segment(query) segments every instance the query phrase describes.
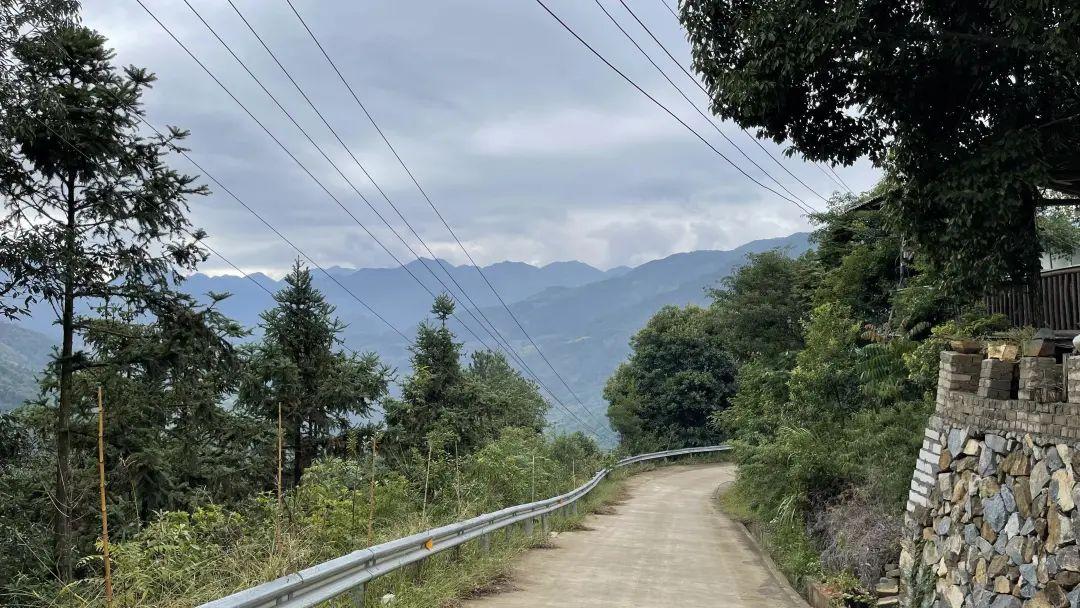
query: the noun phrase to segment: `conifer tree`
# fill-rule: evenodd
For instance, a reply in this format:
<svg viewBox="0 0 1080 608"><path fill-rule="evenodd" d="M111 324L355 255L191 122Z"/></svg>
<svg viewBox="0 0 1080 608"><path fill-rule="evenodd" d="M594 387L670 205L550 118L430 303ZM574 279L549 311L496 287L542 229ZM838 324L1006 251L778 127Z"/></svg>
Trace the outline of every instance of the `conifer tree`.
<svg viewBox="0 0 1080 608"><path fill-rule="evenodd" d="M310 270L302 266L298 260L285 278L286 286L274 296L277 306L262 313L263 340L251 349L250 358L239 396L240 403L254 414L276 422L280 403L286 436L292 455L292 485L298 484L304 469L328 450L330 442L349 428L351 417L368 415L374 406L386 393L391 373L374 353L355 355L342 352L341 332L346 328L334 315L335 309L314 285Z"/></svg>
<svg viewBox="0 0 1080 608"><path fill-rule="evenodd" d="M187 134L176 128L161 137L144 138L139 131L143 94L155 77L140 67L115 68L104 36L80 25L50 22L34 29L12 24L20 18L5 10L0 31L14 36L3 52L4 65L0 104L0 197L5 201L0 215L0 315L11 318L25 315L36 303L53 310L62 336L57 365L57 398L55 402L55 558L60 579L71 580L73 561L70 513L73 375L88 364L85 354L76 350L77 337L86 326L79 313L106 302L121 304L138 314L147 311L151 302L169 299L169 281L180 281L179 270L193 268L203 255L196 243L202 234L192 229L185 216L188 196L205 193L193 177L171 170L164 158Z"/></svg>

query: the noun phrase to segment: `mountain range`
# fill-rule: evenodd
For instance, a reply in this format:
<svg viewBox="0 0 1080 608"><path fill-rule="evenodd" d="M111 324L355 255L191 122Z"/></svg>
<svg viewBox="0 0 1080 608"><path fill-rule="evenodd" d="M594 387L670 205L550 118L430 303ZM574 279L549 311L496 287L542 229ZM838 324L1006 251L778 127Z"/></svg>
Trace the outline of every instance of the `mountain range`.
<svg viewBox="0 0 1080 608"><path fill-rule="evenodd" d="M502 262L483 267L483 274L499 292L497 297L474 267L433 260L419 260L398 268L355 269L332 267L314 273L315 281L347 326L343 336L346 346L357 351L375 351L401 374L408 372L408 344L387 323L411 337L417 323L427 318L433 294L463 288L472 300L463 303L474 312L470 316L459 301L457 317L475 331L474 335L452 319L451 326L468 352L498 343L472 317L491 324L541 381L563 403L552 408L551 419L558 429L606 428L601 390L613 370L629 353L629 339L662 305L708 304L708 290L745 261L747 254L780 248L796 256L810 247L806 232L786 237L754 241L728 251L706 250L675 254L631 268L619 267L604 271L578 261L558 262L539 267L520 262ZM49 310L41 309L16 325L0 325L0 411L28 396L18 389L33 385L32 376L48 359L56 332ZM194 274L182 285L189 293L201 296L212 292L232 294L218 305L223 312L253 330L253 339L258 335L259 313L272 305L271 293L284 283L257 272L247 277ZM382 317L385 323L353 298L355 294Z"/></svg>

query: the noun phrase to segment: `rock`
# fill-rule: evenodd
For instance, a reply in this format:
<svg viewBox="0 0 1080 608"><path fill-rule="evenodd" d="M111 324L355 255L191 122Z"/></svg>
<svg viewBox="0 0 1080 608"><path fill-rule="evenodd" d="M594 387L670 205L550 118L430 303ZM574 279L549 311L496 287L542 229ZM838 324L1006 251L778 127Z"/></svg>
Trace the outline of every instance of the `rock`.
<svg viewBox="0 0 1080 608"><path fill-rule="evenodd" d="M1005 526L1008 516L1002 496L998 493L990 498L982 500L983 514L984 520L995 532L999 532Z"/></svg>
<svg viewBox="0 0 1080 608"><path fill-rule="evenodd" d="M1024 547L1024 537L1015 536L1006 543L1005 553L1010 559L1012 563L1019 566L1027 561L1024 557L1023 551Z"/></svg>
<svg viewBox="0 0 1080 608"><path fill-rule="evenodd" d="M995 555L991 560L987 568L987 576L990 578L997 578L1002 574L1006 572L1006 568L1008 564L1008 558L1003 555Z"/></svg>
<svg viewBox="0 0 1080 608"><path fill-rule="evenodd" d="M963 452L965 455L972 456L978 455L980 451L980 446L979 441L973 438L969 438L964 444L963 448Z"/></svg>
<svg viewBox="0 0 1080 608"><path fill-rule="evenodd" d="M996 453L989 449L986 449L981 452L979 456L978 471L980 475L994 475L997 471L997 466L996 462L997 458Z"/></svg>
<svg viewBox="0 0 1080 608"><path fill-rule="evenodd" d="M1010 539L1019 533L1020 525L1019 513L1013 512L1009 517L1003 531L1006 535Z"/></svg>
<svg viewBox="0 0 1080 608"><path fill-rule="evenodd" d="M980 535L990 543L993 544L997 539L997 533L992 527L989 522L984 519L981 525L980 530Z"/></svg>
<svg viewBox="0 0 1080 608"><path fill-rule="evenodd" d="M1033 594L1032 599L1023 604L1023 608L1054 608L1052 604L1046 599L1044 595L1037 592L1038 593Z"/></svg>
<svg viewBox="0 0 1080 608"><path fill-rule="evenodd" d="M948 471L950 467L952 461L952 457L950 453L947 449L943 449L939 455L939 460L938 462L939 470Z"/></svg>
<svg viewBox="0 0 1080 608"><path fill-rule="evenodd" d="M924 566L930 566L935 564L939 561L940 557L936 544L931 542L929 542L924 544L922 560ZM1077 564L1080 565L1080 556L1078 556Z"/></svg>
<svg viewBox="0 0 1080 608"><path fill-rule="evenodd" d="M1061 458L1059 453L1055 445L1055 449L1047 449L1045 459L1048 469L1052 472L1064 468L1064 463Z"/></svg>
<svg viewBox="0 0 1080 608"><path fill-rule="evenodd" d="M949 533L951 526L952 522L950 518L944 517L938 520L935 525L935 533L941 536L945 536Z"/></svg>
<svg viewBox="0 0 1080 608"><path fill-rule="evenodd" d="M1029 484L1025 478L1021 478L1014 481L1012 488L1017 510L1022 517L1032 517L1032 501Z"/></svg>
<svg viewBox="0 0 1080 608"><path fill-rule="evenodd" d="M1008 578L1003 576L999 576L994 579L994 586L993 588L996 593L1001 593L1006 594L1010 592L1011 587L1011 583Z"/></svg>
<svg viewBox="0 0 1080 608"><path fill-rule="evenodd" d="M1070 543L1075 540L1071 519L1067 516L1063 515L1057 508L1050 508L1047 517L1047 527L1046 550L1052 553L1056 552L1059 546Z"/></svg>
<svg viewBox="0 0 1080 608"><path fill-rule="evenodd" d="M1067 444L1057 444L1055 447L1059 457L1062 461L1065 467L1069 469L1075 476L1075 471L1072 466L1072 448Z"/></svg>
<svg viewBox="0 0 1080 608"><path fill-rule="evenodd" d="M899 591L898 581L890 578L882 578L876 586L875 590L878 596L889 595L896 595Z"/></svg>
<svg viewBox="0 0 1080 608"><path fill-rule="evenodd" d="M1057 582L1050 581L1043 587L1043 591L1049 604L1055 608L1067 608L1069 601L1065 592Z"/></svg>
<svg viewBox="0 0 1080 608"><path fill-rule="evenodd" d="M1029 481L1029 487L1031 495L1035 496L1046 486L1050 479L1050 474L1044 461L1039 461L1031 470Z"/></svg>
<svg viewBox="0 0 1080 608"><path fill-rule="evenodd" d="M1035 529L1035 523L1034 519L1029 517L1024 522L1021 526L1019 532L1020 535L1027 536L1031 534Z"/></svg>
<svg viewBox="0 0 1080 608"><path fill-rule="evenodd" d="M1030 564L1021 564L1019 567L1021 577L1027 584L1034 585L1038 584L1036 569L1036 565L1028 563Z"/></svg>
<svg viewBox="0 0 1080 608"><path fill-rule="evenodd" d="M967 498L968 488L968 484L967 477L961 477L959 481L955 483L950 496L950 501L955 504L963 502ZM942 494L945 495L944 491Z"/></svg>
<svg viewBox="0 0 1080 608"><path fill-rule="evenodd" d="M1009 453L1001 463L1001 468L1007 473L1014 476L1026 476L1030 474L1031 468L1029 460L1026 454L1022 450L1017 450Z"/></svg>
<svg viewBox="0 0 1080 608"><path fill-rule="evenodd" d="M937 487L943 496L951 495L953 487L953 475L949 472L944 472L937 475Z"/></svg>
<svg viewBox="0 0 1080 608"><path fill-rule="evenodd" d="M955 458L962 453L968 437L967 429L963 428L955 428L949 431L946 443L947 447L953 458Z"/></svg>
<svg viewBox="0 0 1080 608"><path fill-rule="evenodd" d="M1074 483L1072 475L1066 469L1060 469L1053 472L1050 484L1050 498L1055 501L1062 512L1070 512L1075 506L1072 496Z"/></svg>
<svg viewBox="0 0 1080 608"><path fill-rule="evenodd" d="M1056 555L1058 564L1061 569L1072 572L1080 572L1080 549L1075 545L1060 548Z"/></svg>
<svg viewBox="0 0 1080 608"><path fill-rule="evenodd" d="M993 553L993 545L980 535L976 540L975 543L981 555L986 558L990 558Z"/></svg>
<svg viewBox="0 0 1080 608"><path fill-rule="evenodd" d="M984 585L988 582L987 571L987 559L979 559L976 563L972 580L979 585Z"/></svg>
<svg viewBox="0 0 1080 608"><path fill-rule="evenodd" d="M392 593L387 593L380 598L380 603L384 606L390 605L396 600L396 595Z"/></svg>
<svg viewBox="0 0 1080 608"><path fill-rule="evenodd" d="M986 434L983 439L985 446L996 453L1003 454L1006 452L1007 446L1007 440L1002 436L991 434Z"/></svg>
<svg viewBox="0 0 1080 608"><path fill-rule="evenodd" d="M1003 485L1001 488L1001 493L1004 506L1006 511L1011 513L1017 510L1017 506L1015 498L1012 491L1009 486Z"/></svg>
<svg viewBox="0 0 1080 608"><path fill-rule="evenodd" d="M1071 588L1080 585L1080 572L1077 572L1065 570L1059 570L1054 576L1054 581L1064 588Z"/></svg>
<svg viewBox="0 0 1080 608"><path fill-rule="evenodd" d="M998 594L990 605L990 608L1023 608L1020 599L1014 596L1006 594Z"/></svg>
<svg viewBox="0 0 1080 608"><path fill-rule="evenodd" d="M963 608L965 596L964 590L959 585L951 585L946 595L946 599L950 608Z"/></svg>
<svg viewBox="0 0 1080 608"><path fill-rule="evenodd" d="M1069 601L1069 608L1080 608L1080 587L1075 588L1066 595Z"/></svg>

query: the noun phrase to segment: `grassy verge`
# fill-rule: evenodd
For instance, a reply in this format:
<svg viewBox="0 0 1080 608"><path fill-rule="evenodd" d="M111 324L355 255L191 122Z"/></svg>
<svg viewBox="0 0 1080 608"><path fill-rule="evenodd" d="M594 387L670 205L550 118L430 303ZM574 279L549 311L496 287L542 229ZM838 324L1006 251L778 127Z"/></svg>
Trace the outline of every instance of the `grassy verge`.
<svg viewBox="0 0 1080 608"><path fill-rule="evenodd" d="M796 589L802 589L808 577L820 578L822 574L817 554L800 522L792 520L766 521L756 514L751 506L751 502L742 487L736 482L727 487L718 497L719 506L725 514L746 526L779 569Z"/></svg>

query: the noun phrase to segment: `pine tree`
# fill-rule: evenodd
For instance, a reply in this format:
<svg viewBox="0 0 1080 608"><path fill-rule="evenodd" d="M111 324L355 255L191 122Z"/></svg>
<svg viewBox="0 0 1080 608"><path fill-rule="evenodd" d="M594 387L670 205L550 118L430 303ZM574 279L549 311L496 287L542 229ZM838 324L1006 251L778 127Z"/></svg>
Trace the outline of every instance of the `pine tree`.
<svg viewBox="0 0 1080 608"><path fill-rule="evenodd" d="M24 316L35 303L46 303L55 311L62 336L57 375L58 396L55 414L55 556L59 578L71 580L73 562L70 523L72 383L75 372L87 364L85 354L75 351L76 337L86 327L78 312L105 302L120 303L140 314L152 301L167 299L169 280L179 280L178 269L191 269L203 254L196 244L202 233L192 230L185 216L187 197L205 193L194 178L171 170L164 158L187 134L174 128L165 136L146 139L139 134L142 93L155 79L147 70L131 66L119 71L111 62L113 54L100 34L79 25L47 25L17 38L5 56L0 118L0 197L5 201L0 217L0 316ZM11 32L11 15L5 11L3 32Z"/></svg>
<svg viewBox="0 0 1080 608"><path fill-rule="evenodd" d="M263 341L251 349L247 372L241 386L239 397L241 405L257 415L276 422L280 403L288 443L292 453L292 485L298 484L304 469L328 450L330 442L350 427L350 418L370 414L373 405L386 394L391 373L375 354L354 355L343 353L340 335L345 327L334 315L334 308L314 285L311 272L297 261L285 280L286 286L274 296L277 306L261 314L264 333Z"/></svg>

